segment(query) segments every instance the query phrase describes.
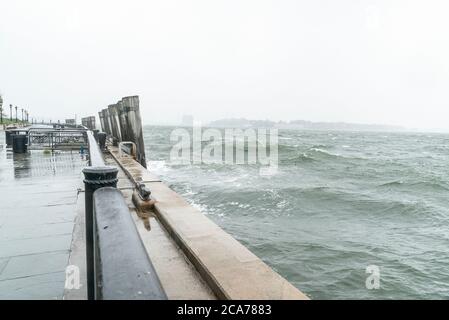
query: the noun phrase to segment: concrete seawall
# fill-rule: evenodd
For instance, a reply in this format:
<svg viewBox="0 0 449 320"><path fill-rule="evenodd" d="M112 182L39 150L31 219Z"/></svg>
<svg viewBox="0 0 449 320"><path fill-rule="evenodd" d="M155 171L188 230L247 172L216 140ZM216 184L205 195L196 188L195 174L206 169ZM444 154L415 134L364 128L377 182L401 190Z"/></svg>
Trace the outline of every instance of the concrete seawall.
<svg viewBox="0 0 449 320"><path fill-rule="evenodd" d="M234 300L245 299L264 300L273 299L308 300L305 295L274 271L246 248L187 202L129 155L119 152L119 148L109 145L104 157L107 165L119 167L118 183L117 188L124 196L142 242L153 263L169 299L198 299L202 300L217 299L229 299ZM65 290L64 299L71 300L86 299L84 213L84 190L81 188L77 204L77 215L69 264L81 267L81 278L82 288L78 290ZM137 207L133 198L135 191L135 182L147 184L152 193L152 205L148 207Z"/></svg>
<svg viewBox="0 0 449 320"><path fill-rule="evenodd" d="M121 155L116 147L110 147L108 151L126 174L134 180L146 184L150 189L155 202L153 211L157 219L176 243L210 288L219 299L305 299L309 298L269 267L245 247L224 231L167 186L156 176L151 173L128 155Z"/></svg>

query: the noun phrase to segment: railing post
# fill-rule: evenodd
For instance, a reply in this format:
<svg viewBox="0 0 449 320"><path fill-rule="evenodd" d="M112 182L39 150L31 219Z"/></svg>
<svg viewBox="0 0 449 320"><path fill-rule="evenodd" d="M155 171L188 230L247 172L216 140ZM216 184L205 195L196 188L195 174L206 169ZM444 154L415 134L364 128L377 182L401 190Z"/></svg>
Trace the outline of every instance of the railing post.
<svg viewBox="0 0 449 320"><path fill-rule="evenodd" d="M95 229L93 213L93 193L98 189L105 187L117 187L118 178L117 180L118 169L115 167L106 166L102 167L88 167L83 169L85 190L85 216L86 238L86 251L87 291L89 300L95 300L95 289L96 285L94 263L95 263L94 250L95 241L94 238L94 227Z"/></svg>
<svg viewBox="0 0 449 320"><path fill-rule="evenodd" d="M97 135L98 140L98 144L99 144L101 150L104 150L106 146L106 140L107 136L106 133L102 132L99 132Z"/></svg>
<svg viewBox="0 0 449 320"><path fill-rule="evenodd" d="M97 129L94 129L93 131L92 129L94 137L98 144L98 133L101 132Z"/></svg>

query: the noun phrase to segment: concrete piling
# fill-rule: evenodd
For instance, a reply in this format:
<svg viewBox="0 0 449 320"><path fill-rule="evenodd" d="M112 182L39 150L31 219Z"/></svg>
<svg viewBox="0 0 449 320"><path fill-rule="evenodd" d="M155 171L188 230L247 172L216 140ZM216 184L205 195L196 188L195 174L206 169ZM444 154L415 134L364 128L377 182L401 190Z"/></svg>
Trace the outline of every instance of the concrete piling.
<svg viewBox="0 0 449 320"><path fill-rule="evenodd" d="M142 123L140 112L139 103L139 96L131 96L129 97L124 97L122 100L122 108L125 113L127 113L126 120L126 126L128 130L127 134L126 141L131 141L135 143L137 150L136 155L136 159L140 164L146 168L146 162L144 142L143 136ZM122 140L125 141L125 139Z"/></svg>
<svg viewBox="0 0 449 320"><path fill-rule="evenodd" d="M98 113L100 121L101 130L108 135L114 146L118 146L120 142L133 142L136 146L136 151L135 156L137 161L146 168L146 161L145 150L142 126L142 121L140 111L139 100L139 96L129 96L123 98L115 104L112 104ZM82 118L86 119L85 123L90 124L92 120L87 121L88 118ZM101 145L102 139L96 134ZM93 131L88 125L84 125Z"/></svg>
<svg viewBox="0 0 449 320"><path fill-rule="evenodd" d="M102 111L103 117L103 122L104 126L103 131L108 134L106 135L111 135L112 133L110 129L110 125L109 114L107 109L103 109Z"/></svg>
<svg viewBox="0 0 449 320"><path fill-rule="evenodd" d="M114 105L109 105L108 108L109 116L111 120L112 130L112 135L118 142L122 142L121 128L120 124L118 108L118 104L112 104Z"/></svg>
<svg viewBox="0 0 449 320"><path fill-rule="evenodd" d="M118 102L119 122L120 123L121 131L122 141L129 141L130 135L130 129L128 126L128 118L129 114L127 110L123 107L123 101L119 101L121 102Z"/></svg>
<svg viewBox="0 0 449 320"><path fill-rule="evenodd" d="M100 128L102 132L105 132L105 129L104 116L102 111L98 112L98 114L100 122Z"/></svg>
<svg viewBox="0 0 449 320"><path fill-rule="evenodd" d="M134 142L136 146L136 159L142 166L146 167L146 160L141 117L139 105L139 96L130 96L123 98L115 104L111 104L106 108L99 112L99 115L101 128L111 139L116 147L120 141Z"/></svg>
<svg viewBox="0 0 449 320"><path fill-rule="evenodd" d="M114 136L114 134L112 124L112 120L111 115L108 108L107 109L106 107L105 112L107 118L108 134L108 135L113 136Z"/></svg>
<svg viewBox="0 0 449 320"><path fill-rule="evenodd" d="M114 113L115 113L115 110L114 105L109 105L107 108L108 112L110 127L111 132L111 136L114 138L118 138L118 131L117 129L118 125L116 121Z"/></svg>

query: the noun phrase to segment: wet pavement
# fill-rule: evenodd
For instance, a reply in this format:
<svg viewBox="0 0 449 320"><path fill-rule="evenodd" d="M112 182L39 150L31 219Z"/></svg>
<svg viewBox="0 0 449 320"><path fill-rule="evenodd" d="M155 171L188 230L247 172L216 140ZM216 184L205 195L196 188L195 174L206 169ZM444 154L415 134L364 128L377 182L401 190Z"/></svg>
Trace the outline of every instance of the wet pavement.
<svg viewBox="0 0 449 320"><path fill-rule="evenodd" d="M4 146L4 132L0 131L0 299L59 299L63 296L65 277L65 271L68 261L76 211L76 202L79 189L82 185L82 177L81 170L88 164L77 151L72 151L46 153L42 151L32 151L25 154L14 154Z"/></svg>

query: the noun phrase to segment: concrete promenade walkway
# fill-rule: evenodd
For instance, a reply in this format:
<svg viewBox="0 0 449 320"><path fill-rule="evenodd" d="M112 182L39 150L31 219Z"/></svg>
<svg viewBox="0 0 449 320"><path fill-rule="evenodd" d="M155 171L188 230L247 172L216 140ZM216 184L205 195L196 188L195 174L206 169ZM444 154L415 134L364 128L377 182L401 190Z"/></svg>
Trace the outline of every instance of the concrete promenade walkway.
<svg viewBox="0 0 449 320"><path fill-rule="evenodd" d="M26 154L14 154L10 151L6 151L4 144L4 134L0 131L0 299L61 299L64 291L65 271L68 261L76 210L77 190L82 184L81 170L87 164L77 152L66 152L46 154L42 151L33 151Z"/></svg>

